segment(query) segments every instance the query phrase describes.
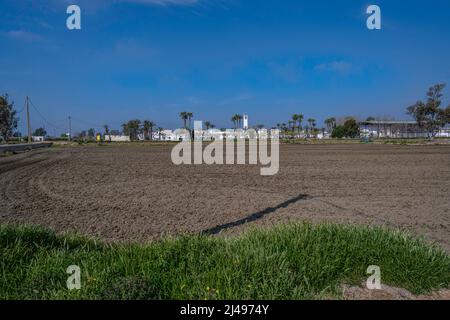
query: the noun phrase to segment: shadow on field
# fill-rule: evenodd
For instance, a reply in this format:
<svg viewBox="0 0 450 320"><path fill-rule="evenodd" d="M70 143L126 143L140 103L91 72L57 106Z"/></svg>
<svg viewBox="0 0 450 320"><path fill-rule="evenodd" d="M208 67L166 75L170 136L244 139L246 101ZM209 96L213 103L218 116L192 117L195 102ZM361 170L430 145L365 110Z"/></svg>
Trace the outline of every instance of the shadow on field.
<svg viewBox="0 0 450 320"><path fill-rule="evenodd" d="M265 216L274 212L281 208L285 208L292 204L293 204L299 201L311 199L307 194L301 194L282 203L281 203L274 207L269 207L262 210L249 215L242 219L224 224L216 226L212 228L208 229L202 231L201 234L209 235L213 235L218 234L224 230L239 226L248 223L261 219Z"/></svg>

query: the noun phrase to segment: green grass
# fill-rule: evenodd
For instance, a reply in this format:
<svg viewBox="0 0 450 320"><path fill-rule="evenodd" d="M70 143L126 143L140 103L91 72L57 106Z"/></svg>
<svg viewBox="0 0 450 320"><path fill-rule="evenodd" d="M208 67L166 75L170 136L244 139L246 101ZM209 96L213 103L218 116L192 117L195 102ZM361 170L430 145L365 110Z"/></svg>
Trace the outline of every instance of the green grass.
<svg viewBox="0 0 450 320"><path fill-rule="evenodd" d="M0 158L3 157L8 157L16 154L15 152L9 151L5 151L7 152L0 153Z"/></svg>
<svg viewBox="0 0 450 320"><path fill-rule="evenodd" d="M401 232L379 228L359 226L293 224L278 226L269 230L253 229L238 237L230 238L199 236L184 236L152 242L145 245L131 244L101 244L78 236L68 235L62 236L38 227L24 227L0 226L0 299L320 299L326 297L339 297L341 283L358 284L369 276L365 273L368 265L378 265L381 269L383 283L408 289L414 293L425 293L437 288L448 288L450 283L450 257L439 248L427 245L422 239L418 239ZM70 265L78 265L81 269L82 289L69 291L66 286L66 268Z"/></svg>

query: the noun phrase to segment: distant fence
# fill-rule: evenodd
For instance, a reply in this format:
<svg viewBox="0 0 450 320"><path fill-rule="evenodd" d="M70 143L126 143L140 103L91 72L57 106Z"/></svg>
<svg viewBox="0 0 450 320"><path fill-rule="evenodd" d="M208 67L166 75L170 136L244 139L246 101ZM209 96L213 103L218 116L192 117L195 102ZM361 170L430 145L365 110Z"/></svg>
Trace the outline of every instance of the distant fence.
<svg viewBox="0 0 450 320"><path fill-rule="evenodd" d="M54 144L50 142L43 142L41 143L21 144L12 144L0 145L0 153L11 152L18 152L31 150L41 148L46 148L50 147Z"/></svg>

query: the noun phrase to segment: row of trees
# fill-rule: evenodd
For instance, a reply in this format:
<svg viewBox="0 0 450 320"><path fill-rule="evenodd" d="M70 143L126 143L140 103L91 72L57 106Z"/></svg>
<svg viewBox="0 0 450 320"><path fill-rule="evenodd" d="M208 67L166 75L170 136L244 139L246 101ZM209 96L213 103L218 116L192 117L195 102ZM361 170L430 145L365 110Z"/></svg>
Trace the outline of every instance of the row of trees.
<svg viewBox="0 0 450 320"><path fill-rule="evenodd" d="M287 134L293 134L291 135L300 134L304 130L308 136L316 135L319 131L317 128L317 124L316 119L310 118L305 121L309 124L303 127L304 114L293 114L290 120L286 123L277 123L276 127L281 131Z"/></svg>
<svg viewBox="0 0 450 320"><path fill-rule="evenodd" d="M149 120L144 120L134 119L126 122L121 125L122 130L122 134L123 134L129 136L131 140L137 140L139 135L143 135L144 140L152 140L155 130L161 135L162 128L157 126L153 121ZM77 139L84 140L94 140L97 133L94 128L89 128L91 129L81 131L73 136ZM109 125L104 125L103 128L104 132L102 133L106 136L117 135L121 134L118 130L110 129Z"/></svg>
<svg viewBox="0 0 450 320"><path fill-rule="evenodd" d="M139 134L143 134L144 140L153 140L153 134L156 130L161 136L162 127L158 127L154 121L148 120L144 120L142 121L138 119L133 119L135 120L130 120L122 125L123 134L130 136L130 139L137 140ZM104 127L106 135L110 135L109 128L106 124Z"/></svg>
<svg viewBox="0 0 450 320"><path fill-rule="evenodd" d="M437 84L428 89L426 101L419 101L407 108L407 114L411 115L417 122L419 126L428 133L430 137L434 137L444 125L450 122L450 105L442 109L442 100L445 84ZM10 101L9 96L5 93L0 99L0 138L7 141L14 135L18 125L18 119L17 112L14 108L14 102ZM312 118L306 120L308 124L303 128L304 114L293 114L287 123L279 123L275 126L284 133L295 135L296 133L300 134L303 129L309 138L320 132L317 128L316 120ZM324 121L327 131L330 132L332 137L339 138L345 137L354 138L359 135L359 127L356 119L350 117L346 118L338 125L336 118L331 117ZM134 119L122 124L122 128L123 134L130 136L131 139L136 140L139 134L143 134L145 140L152 140L154 130L161 132L162 128L157 126L153 121ZM183 111L179 115L184 128L192 131L191 122L194 116L192 112ZM243 116L239 114L234 114L231 119L235 129L242 126ZM77 136L95 138L95 131L92 127L90 130L80 132ZM110 130L108 125L104 125L104 135L119 134L118 130ZM44 128L39 128L35 130L34 135L45 136L47 133ZM207 120L204 124L207 129L215 128L215 124ZM374 121L376 118L370 117L365 121ZM263 125L258 125L254 127L260 129L264 127Z"/></svg>
<svg viewBox="0 0 450 320"><path fill-rule="evenodd" d="M439 130L448 123L450 123L450 105L445 108L441 108L442 103L443 91L445 87L445 84L437 84L432 87L430 87L426 95L427 97L426 101L419 101L407 108L407 114L411 115L417 122L419 126L426 130L428 133L429 137L435 137Z"/></svg>
<svg viewBox="0 0 450 320"><path fill-rule="evenodd" d="M10 101L8 94L4 94L6 95L0 96L0 138L7 141L13 136L15 130L17 129L18 123L17 111L14 108L14 102Z"/></svg>

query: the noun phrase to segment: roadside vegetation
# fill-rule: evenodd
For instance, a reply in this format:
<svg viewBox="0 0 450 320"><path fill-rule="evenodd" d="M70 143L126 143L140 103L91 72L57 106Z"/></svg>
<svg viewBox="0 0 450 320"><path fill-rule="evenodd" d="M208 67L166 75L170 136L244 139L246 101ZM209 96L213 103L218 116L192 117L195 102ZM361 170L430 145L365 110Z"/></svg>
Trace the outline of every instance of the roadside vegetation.
<svg viewBox="0 0 450 320"><path fill-rule="evenodd" d="M427 293L434 289L448 288L450 283L450 257L437 247L428 245L422 240L398 231L392 231L379 227L332 225L291 224L277 226L271 229L253 229L240 236L231 238L204 236L184 236L152 242L144 245L134 244L104 244L73 235L56 235L52 232L38 227L26 227L0 226L0 265L2 272L0 279L0 299L317 299L342 297L340 288L343 283L359 285L367 277L366 270L369 265L378 265L381 269L382 283L407 289L414 293ZM69 291L66 286L67 277L66 270L69 265L78 265L81 269L81 289Z"/></svg>

